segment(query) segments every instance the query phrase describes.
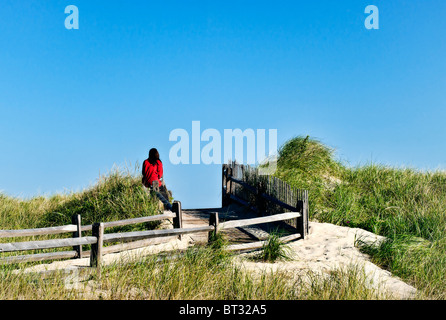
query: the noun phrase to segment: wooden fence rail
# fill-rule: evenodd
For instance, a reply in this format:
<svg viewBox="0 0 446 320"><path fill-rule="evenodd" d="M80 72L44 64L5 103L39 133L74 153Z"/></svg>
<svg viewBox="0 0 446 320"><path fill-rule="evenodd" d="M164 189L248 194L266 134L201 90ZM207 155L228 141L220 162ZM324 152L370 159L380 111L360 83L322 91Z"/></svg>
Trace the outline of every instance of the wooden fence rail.
<svg viewBox="0 0 446 320"><path fill-rule="evenodd" d="M52 227L35 229L12 230L0 230L0 238L25 237L30 236L49 235L66 233L71 232L77 232L77 225L67 225L65 226Z"/></svg>
<svg viewBox="0 0 446 320"><path fill-rule="evenodd" d="M63 248L64 247L73 247L71 251L32 254L17 256L9 256L0 258L0 263L9 264L13 263L30 262L50 260L72 258L82 258L90 256L98 243L97 224L87 225L81 226L81 215L73 215L72 220L72 224L63 226L31 229L15 230L0 230L0 238L12 238L34 236L51 235L67 233L72 233L72 238L20 242L0 243L0 253L39 250ZM164 214L109 222L100 223L102 229L124 226L168 219L173 219L174 228L182 228L182 215L181 202L176 201L166 207L174 211L164 211ZM109 246L104 250L108 253L116 252L128 249L142 247L148 245L148 241L138 241L128 246L121 244ZM82 252L82 245L92 245L92 251ZM93 236L83 237L81 234L86 231L93 231ZM162 195L156 192L163 204L166 200ZM122 241L126 240L124 236L118 237L116 241ZM148 238L160 237L165 235L155 236L147 237ZM173 236L176 234L168 234L164 236Z"/></svg>
<svg viewBox="0 0 446 320"><path fill-rule="evenodd" d="M256 218L233 220L220 223L218 213L212 213L210 217L209 223L213 226L216 233L220 232L221 230L261 224L281 221L285 221L291 219L301 216L301 212L288 212L274 215ZM235 244L227 246L226 249L228 251L249 251L258 249L262 248L267 241L262 241L239 244ZM278 238L282 242L288 242L302 238L302 235L300 233L297 233L286 236Z"/></svg>
<svg viewBox="0 0 446 320"><path fill-rule="evenodd" d="M139 231L120 233L116 233L108 234L104 235L103 240L105 242L126 242L145 239L152 238L163 237L184 235L187 234L201 232L208 232L214 230L214 226L201 226L203 227L183 228L166 229L158 230Z"/></svg>
<svg viewBox="0 0 446 320"><path fill-rule="evenodd" d="M35 250L56 248L77 246L82 245L88 245L96 242L98 240L94 237L83 237L79 238L57 239L48 240L34 241L23 242L7 243L0 244L0 252L7 252L22 251Z"/></svg>
<svg viewBox="0 0 446 320"><path fill-rule="evenodd" d="M287 213L280 214L264 217L246 219L234 220L221 223L218 225L218 229L221 230L230 228L234 228L259 224L266 223L282 221L299 217L301 217L301 212L289 212Z"/></svg>

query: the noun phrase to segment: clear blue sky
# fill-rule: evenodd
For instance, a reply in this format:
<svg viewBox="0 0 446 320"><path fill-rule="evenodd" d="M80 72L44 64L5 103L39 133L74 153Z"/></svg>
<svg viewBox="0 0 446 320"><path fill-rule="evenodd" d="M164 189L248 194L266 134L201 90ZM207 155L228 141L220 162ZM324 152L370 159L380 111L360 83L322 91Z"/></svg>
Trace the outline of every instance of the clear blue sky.
<svg viewBox="0 0 446 320"><path fill-rule="evenodd" d="M164 162L166 183L185 208L220 206L221 170L219 165L172 165L167 154L174 143L168 140L172 129L181 128L191 132L192 120L200 121L202 129L278 129L278 145L297 135L309 135L336 149L338 157L353 165L370 162L427 169L444 169L446 165L446 0L428 0L260 1L235 1L65 0L1 0L0 10L0 190L7 195L26 197L81 190L95 183L100 174L110 171L114 165L142 163L151 147L157 147ZM364 9L368 4L379 7L379 30L366 30ZM79 9L79 30L67 30L64 25L66 5L76 5Z"/></svg>

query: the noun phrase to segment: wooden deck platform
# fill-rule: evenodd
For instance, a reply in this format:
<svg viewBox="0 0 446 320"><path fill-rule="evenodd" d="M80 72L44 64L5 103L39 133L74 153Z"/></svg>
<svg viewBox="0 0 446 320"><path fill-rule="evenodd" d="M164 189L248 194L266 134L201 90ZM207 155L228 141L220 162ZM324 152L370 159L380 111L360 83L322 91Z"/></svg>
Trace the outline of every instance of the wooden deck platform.
<svg viewBox="0 0 446 320"><path fill-rule="evenodd" d="M218 212L220 222L232 220L255 218L258 216L255 213L240 205L236 204L232 204L226 207L220 208L192 209L183 209L183 227L186 228L209 225L209 217L212 212ZM221 231L225 239L231 244L238 244L252 242L266 239L271 231L274 230L274 226L270 224L271 225L256 225L247 227L226 229ZM208 234L207 232L191 234L190 236L195 243L206 243L208 240ZM287 228L286 227L282 229L286 232ZM294 230L289 233L295 232Z"/></svg>

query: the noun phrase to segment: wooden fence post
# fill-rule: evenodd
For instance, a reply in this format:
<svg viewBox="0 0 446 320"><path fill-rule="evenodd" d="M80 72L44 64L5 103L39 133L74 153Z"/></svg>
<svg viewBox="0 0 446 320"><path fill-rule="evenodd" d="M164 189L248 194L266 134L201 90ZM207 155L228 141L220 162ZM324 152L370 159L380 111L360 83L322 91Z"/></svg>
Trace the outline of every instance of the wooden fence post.
<svg viewBox="0 0 446 320"><path fill-rule="evenodd" d="M101 275L102 251L103 245L104 223L95 223L92 227L92 235L97 238L97 242L91 245L90 266L92 267L96 267L98 276L99 278Z"/></svg>
<svg viewBox="0 0 446 320"><path fill-rule="evenodd" d="M229 171L228 165L224 164L223 163L222 170L222 207L224 207L228 205L229 204L228 193L229 192L227 183L228 177L228 169Z"/></svg>
<svg viewBox="0 0 446 320"><path fill-rule="evenodd" d="M181 228L183 227L182 218L182 213L181 202L179 201L174 201L172 204L172 210L176 215L174 219L173 217L173 224L174 228ZM179 240L182 240L182 235L179 235Z"/></svg>
<svg viewBox="0 0 446 320"><path fill-rule="evenodd" d="M212 212L210 213L209 224L210 226L214 226L214 230L209 232L208 239L208 244L213 239L213 235L217 235L218 233L219 219L218 212Z"/></svg>
<svg viewBox="0 0 446 320"><path fill-rule="evenodd" d="M73 238L80 238L82 237L81 224L81 215L78 214L74 214L72 217L72 224L73 224L77 226L77 231L73 233ZM78 245L80 246L74 246L73 248L77 253L77 258L82 258L82 245Z"/></svg>
<svg viewBox="0 0 446 320"><path fill-rule="evenodd" d="M296 225L296 229L297 228L299 233L302 234L303 232L302 228L301 219L303 219L303 205L302 196L302 192L299 188L297 191L297 203L296 205L297 211L301 213L302 215L302 217L298 218L297 217L295 221Z"/></svg>
<svg viewBox="0 0 446 320"><path fill-rule="evenodd" d="M309 205L308 196L308 191L306 190L299 190L298 193L298 201L297 205L298 209L302 216L296 221L297 225L298 232L301 234L302 239L304 239L308 236L309 232L309 208L308 203Z"/></svg>
<svg viewBox="0 0 446 320"><path fill-rule="evenodd" d="M227 179L227 193L230 195L235 195L235 193L233 189L233 183L231 179ZM234 162L232 162L232 165L228 165L227 176L229 176L233 177L234 167Z"/></svg>
<svg viewBox="0 0 446 320"><path fill-rule="evenodd" d="M309 232L309 203L308 190L304 190L303 201L303 209L302 211L303 215L302 219L303 221L303 225L302 230L303 228L303 238L305 238L308 236Z"/></svg>

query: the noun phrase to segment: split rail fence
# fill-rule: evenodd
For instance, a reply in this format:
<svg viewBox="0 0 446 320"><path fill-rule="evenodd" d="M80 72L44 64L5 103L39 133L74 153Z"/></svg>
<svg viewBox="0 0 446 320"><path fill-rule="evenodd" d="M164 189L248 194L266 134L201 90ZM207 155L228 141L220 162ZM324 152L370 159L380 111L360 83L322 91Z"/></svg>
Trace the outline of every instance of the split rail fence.
<svg viewBox="0 0 446 320"><path fill-rule="evenodd" d="M187 234L206 232L211 235L225 229L282 221L294 222L297 233L281 238L284 241L290 241L301 238L305 238L308 233L308 192L298 193L302 197L292 198L297 201L294 206L273 197L271 194L260 192L261 188L252 186L243 179L238 179L233 175L236 170L249 170L242 166L233 164L223 166L223 200L225 205L232 200L251 206L253 210L264 215L256 218L233 220L220 222L218 212L210 212L209 225L187 228L183 228L181 202L177 201L171 203L155 189L158 198L163 202L166 209L164 214L109 222L102 222L81 226L81 215L73 215L71 225L44 228L20 230L0 230L0 238L11 238L72 233L72 238L21 242L0 243L0 253L38 250L71 247L71 251L65 251L4 257L0 259L0 264L6 264L65 259L90 258L90 266L97 268L99 275L103 255L116 252L144 247L150 244L158 243L167 237L180 237ZM173 223L173 229L167 229L111 233L105 234L104 229L161 220L172 219ZM257 204L262 203L259 198L266 200L273 205L262 207L269 210L259 211L259 207L251 205L248 198L242 199L240 192L233 184L234 182L255 195L254 199ZM264 241L254 243L229 245L227 250L232 251L250 250L262 247ZM290 212L274 213L274 206L278 206ZM91 245L91 251L85 251L81 249L85 245ZM83 236L81 232L92 231L92 236ZM119 243L105 247L104 243Z"/></svg>
<svg viewBox="0 0 446 320"><path fill-rule="evenodd" d="M166 210L163 214L109 222L95 223L91 225L81 225L81 215L72 215L72 224L63 226L33 229L13 230L0 230L0 238L12 238L61 234L68 233L72 233L72 238L20 242L0 243L0 253L52 249L68 247L72 247L71 251L64 251L4 257L0 259L0 264L6 264L76 258L91 258L91 265L96 265L97 261L97 255L102 254L118 252L143 247L157 242L152 239L173 236L181 236L181 232L177 232L182 226L182 215L181 202L175 201L171 204L156 190L158 198L165 204ZM175 229L142 231L131 233L120 233L104 234L104 229L130 225L156 221L166 220L171 218ZM122 242L108 247L103 247L102 239L106 242ZM91 251L83 252L82 245L91 245ZM86 232L91 230L92 236L82 236L82 232ZM186 234L192 230L183 230Z"/></svg>

